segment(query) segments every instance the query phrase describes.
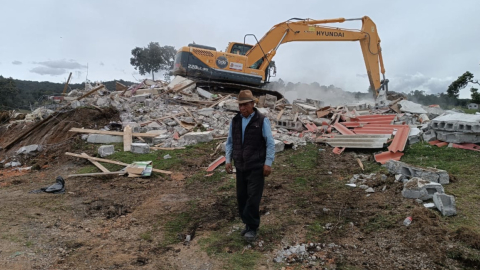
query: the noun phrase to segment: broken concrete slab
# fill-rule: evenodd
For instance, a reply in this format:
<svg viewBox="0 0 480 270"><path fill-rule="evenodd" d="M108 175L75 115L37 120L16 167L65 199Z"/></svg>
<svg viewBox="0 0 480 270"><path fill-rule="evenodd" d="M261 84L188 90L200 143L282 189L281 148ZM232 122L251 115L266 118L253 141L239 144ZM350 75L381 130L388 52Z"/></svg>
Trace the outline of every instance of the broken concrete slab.
<svg viewBox="0 0 480 270"><path fill-rule="evenodd" d="M283 151L284 151L285 146L285 142L284 144L283 142L278 140L274 140L275 144L275 153L277 153Z"/></svg>
<svg viewBox="0 0 480 270"><path fill-rule="evenodd" d="M205 98L210 99L212 98L213 94L199 87L197 87L196 90L199 95Z"/></svg>
<svg viewBox="0 0 480 270"><path fill-rule="evenodd" d="M21 166L22 164L20 162L16 161L11 161L13 162L9 162L4 164L4 168L15 167Z"/></svg>
<svg viewBox="0 0 480 270"><path fill-rule="evenodd" d="M451 216L456 215L456 207L455 200L454 196L440 193L436 193L434 194L433 195L433 199L434 203L437 208L442 214L444 216Z"/></svg>
<svg viewBox="0 0 480 270"><path fill-rule="evenodd" d="M268 94L265 95L265 100L263 106L266 107L273 109L275 109L276 102L278 97Z"/></svg>
<svg viewBox="0 0 480 270"><path fill-rule="evenodd" d="M428 181L417 177L413 177L413 178L407 181L404 185L404 189L402 190L402 194L405 198L416 199L426 200L431 199L435 193L444 193L444 189L442 185L438 183Z"/></svg>
<svg viewBox="0 0 480 270"><path fill-rule="evenodd" d="M213 140L213 137L212 132L193 132L185 134L183 138L187 141L196 140L194 141L201 142L209 142Z"/></svg>
<svg viewBox="0 0 480 270"><path fill-rule="evenodd" d="M102 158L113 154L114 152L114 146L112 145L103 145L98 148L98 153Z"/></svg>
<svg viewBox="0 0 480 270"><path fill-rule="evenodd" d="M411 127L410 130L408 137L408 143L409 145L414 144L420 142L420 140L422 133L420 129L419 128Z"/></svg>
<svg viewBox="0 0 480 270"><path fill-rule="evenodd" d="M131 151L132 153L141 154L145 154L150 153L150 146L148 144L144 143L132 143L131 146Z"/></svg>
<svg viewBox="0 0 480 270"><path fill-rule="evenodd" d="M404 112L412 113L417 114L426 114L427 112L426 110L422 108L422 105L415 103L411 101L406 100L402 100L396 104L400 105L399 106L401 111Z"/></svg>
<svg viewBox="0 0 480 270"><path fill-rule="evenodd" d="M401 174L408 177L418 177L428 181L443 184L449 184L449 177L448 173L444 170L437 169L431 168L424 168L407 164L401 161L389 160L383 165L388 169L390 173L395 174Z"/></svg>
<svg viewBox="0 0 480 270"><path fill-rule="evenodd" d="M87 140L87 142L91 143L106 144L123 142L123 137L121 136L110 135L98 134L89 134Z"/></svg>
<svg viewBox="0 0 480 270"><path fill-rule="evenodd" d="M42 146L41 145L33 144L35 145L30 145L21 147L20 149L16 151L16 153L17 155L26 154L26 155L35 153L36 152L40 152L42 150Z"/></svg>
<svg viewBox="0 0 480 270"><path fill-rule="evenodd" d="M303 128L303 123L300 121L298 121L284 120L281 119L277 121L275 119L275 127L288 129L293 130L301 131L305 128Z"/></svg>
<svg viewBox="0 0 480 270"><path fill-rule="evenodd" d="M480 133L480 115L476 115L461 113L452 113L450 114L445 114L438 117L432 120L430 125L433 130L440 131L460 132L465 133Z"/></svg>

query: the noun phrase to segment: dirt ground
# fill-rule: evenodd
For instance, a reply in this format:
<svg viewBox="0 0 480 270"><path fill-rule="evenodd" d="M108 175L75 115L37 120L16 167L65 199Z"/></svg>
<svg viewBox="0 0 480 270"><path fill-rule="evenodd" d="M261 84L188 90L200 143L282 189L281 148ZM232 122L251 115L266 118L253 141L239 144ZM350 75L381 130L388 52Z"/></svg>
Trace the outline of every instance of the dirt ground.
<svg viewBox="0 0 480 270"><path fill-rule="evenodd" d="M42 128L8 151L0 152L2 157L10 156L19 146L37 143L47 146L38 156L21 161L36 168L22 173L11 169L0 169L0 269L282 269L459 269L479 269L480 235L466 229L455 231L449 230L439 214L401 196L402 184L394 181L393 175L382 178L382 170L365 183L376 191L370 194L359 188L351 188L345 185L353 174L368 173L379 170L367 152L363 156L350 151L337 156L328 147L310 144L297 150L287 149L276 156L272 175L267 178L261 206L262 223L258 239L253 243L244 242L238 235L243 226L237 216L234 181L234 176L222 172L220 167L213 176L206 177L205 168L217 156L211 156L218 142L214 142L183 151L170 153L178 156L181 163L174 166L175 176L169 177L156 175L150 178L104 177L83 177L66 179L66 194L33 194L28 192L54 183L56 177L71 174L88 165L87 161L62 155L67 151L78 153L83 150L94 156L96 151L83 148L80 135L68 132L71 127L100 128L119 117L113 112L85 108L58 116L57 120ZM290 259L283 263L274 262L277 252L285 247L303 243L319 243L328 246L315 254L318 260L311 262ZM0 146L11 140L26 128L21 125L0 128ZM412 216L414 222L408 227L402 224L406 216ZM365 172L359 167L357 158L363 160ZM188 234L192 241L184 241Z"/></svg>

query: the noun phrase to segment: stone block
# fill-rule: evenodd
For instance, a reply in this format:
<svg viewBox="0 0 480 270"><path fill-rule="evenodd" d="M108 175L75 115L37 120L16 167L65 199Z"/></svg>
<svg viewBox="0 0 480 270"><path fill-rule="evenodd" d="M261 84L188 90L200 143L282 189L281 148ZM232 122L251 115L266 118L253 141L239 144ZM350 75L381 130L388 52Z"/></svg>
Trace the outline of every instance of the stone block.
<svg viewBox="0 0 480 270"><path fill-rule="evenodd" d="M98 134L89 134L87 140L87 142L92 143L105 144L114 143L118 143L123 142L123 137L121 136L110 135Z"/></svg>
<svg viewBox="0 0 480 270"><path fill-rule="evenodd" d="M451 216L456 215L456 207L455 200L454 196L445 194L437 193L436 192L433 196L433 200L435 205L440 212L441 212L443 216Z"/></svg>
<svg viewBox="0 0 480 270"><path fill-rule="evenodd" d="M32 154L36 152L40 152L42 150L42 146L41 145L33 144L35 145L30 145L21 147L20 149L16 151L17 156L18 155L23 154L29 155L27 154Z"/></svg>
<svg viewBox="0 0 480 270"><path fill-rule="evenodd" d="M138 154L145 154L150 153L150 146L148 144L144 143L132 143L131 146L131 152Z"/></svg>
<svg viewBox="0 0 480 270"><path fill-rule="evenodd" d="M402 195L406 198L415 199L427 200L432 198L435 193L444 193L444 189L442 185L438 183L432 182L416 177L414 177L406 182L402 191Z"/></svg>
<svg viewBox="0 0 480 270"><path fill-rule="evenodd" d="M275 144L275 153L277 153L283 151L284 151L285 146L285 142L284 144L283 142L278 140L274 140Z"/></svg>
<svg viewBox="0 0 480 270"><path fill-rule="evenodd" d="M98 153L102 158L113 154L114 152L114 146L112 145L103 145L98 148Z"/></svg>
<svg viewBox="0 0 480 270"><path fill-rule="evenodd" d="M383 165L383 166L387 168L391 174L401 174L408 177L418 177L428 181L443 184L449 184L449 177L448 173L444 170L437 169L431 168L424 168L407 164L400 161L390 160Z"/></svg>
<svg viewBox="0 0 480 270"><path fill-rule="evenodd" d="M209 142L213 140L213 136L211 132L193 132L185 134L183 138L187 141L196 140L194 141L201 142Z"/></svg>

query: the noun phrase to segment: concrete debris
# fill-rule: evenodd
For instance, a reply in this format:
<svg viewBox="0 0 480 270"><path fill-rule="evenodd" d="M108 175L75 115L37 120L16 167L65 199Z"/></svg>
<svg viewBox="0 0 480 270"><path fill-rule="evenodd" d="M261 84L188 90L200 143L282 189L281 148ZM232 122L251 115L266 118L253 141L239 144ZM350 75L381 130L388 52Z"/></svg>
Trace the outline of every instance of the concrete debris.
<svg viewBox="0 0 480 270"><path fill-rule="evenodd" d="M431 168L424 168L407 164L403 162L392 160L386 162L383 166L387 168L390 173L395 174L401 174L407 177L418 177L430 182L433 182L441 184L449 184L449 177L448 173L444 170L437 169Z"/></svg>
<svg viewBox="0 0 480 270"><path fill-rule="evenodd" d="M437 139L447 142L454 143L480 143L480 116L476 115L461 113L453 112L451 113L446 113L432 120L430 124L430 128L436 131Z"/></svg>
<svg viewBox="0 0 480 270"><path fill-rule="evenodd" d="M150 146L148 144L144 143L132 143L131 146L131 151L132 153L141 154L145 154L150 153Z"/></svg>
<svg viewBox="0 0 480 270"><path fill-rule="evenodd" d="M19 155L27 155L34 154L38 152L42 151L42 147L43 146L34 144L35 145L30 145L21 147L20 149L16 151L16 154Z"/></svg>
<svg viewBox="0 0 480 270"><path fill-rule="evenodd" d="M87 138L87 142L92 143L102 144L119 143L123 142L123 137L119 136L110 135L98 134L89 134Z"/></svg>
<svg viewBox="0 0 480 270"><path fill-rule="evenodd" d="M281 152L284 151L285 146L285 142L284 144L283 142L278 140L274 140L275 144L275 153Z"/></svg>
<svg viewBox="0 0 480 270"><path fill-rule="evenodd" d="M213 137L211 132L193 132L185 134L183 138L186 140L194 140L198 142L209 142L213 140Z"/></svg>
<svg viewBox="0 0 480 270"><path fill-rule="evenodd" d="M443 216L451 216L456 215L456 209L455 198L454 196L440 193L436 193L434 194L433 195L433 200L435 205L440 212L441 212Z"/></svg>
<svg viewBox="0 0 480 270"><path fill-rule="evenodd" d="M429 142L432 141L437 140L437 136L435 131L433 130L429 130L425 131L422 135L422 137L425 142Z"/></svg>
<svg viewBox="0 0 480 270"><path fill-rule="evenodd" d="M421 105L407 100L400 100L402 101L398 102L399 107L402 112L405 112L417 114L426 114L427 112Z"/></svg>
<svg viewBox="0 0 480 270"><path fill-rule="evenodd" d="M416 199L427 200L431 199L435 193L439 193L444 194L444 189L442 185L438 183L428 181L417 177L413 177L413 178L407 181L404 185L404 189L402 190L402 194L405 198Z"/></svg>
<svg viewBox="0 0 480 270"><path fill-rule="evenodd" d="M4 168L15 167L17 167L23 165L20 162L16 161L12 161L4 164Z"/></svg>
<svg viewBox="0 0 480 270"><path fill-rule="evenodd" d="M103 158L104 157L111 155L114 153L114 146L112 145L103 145L98 148L98 152L99 156Z"/></svg>

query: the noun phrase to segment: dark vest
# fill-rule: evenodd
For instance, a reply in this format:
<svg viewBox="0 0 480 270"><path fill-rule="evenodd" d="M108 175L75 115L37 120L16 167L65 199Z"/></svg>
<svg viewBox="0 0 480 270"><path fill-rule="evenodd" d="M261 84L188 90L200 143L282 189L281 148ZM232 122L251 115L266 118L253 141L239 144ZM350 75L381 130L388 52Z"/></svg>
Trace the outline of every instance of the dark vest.
<svg viewBox="0 0 480 270"><path fill-rule="evenodd" d="M236 169L242 171L261 168L264 166L266 157L266 142L263 137L262 130L265 116L260 113L256 108L254 108L255 114L247 125L244 134L244 141L242 145L242 117L239 112L232 120L233 158Z"/></svg>

